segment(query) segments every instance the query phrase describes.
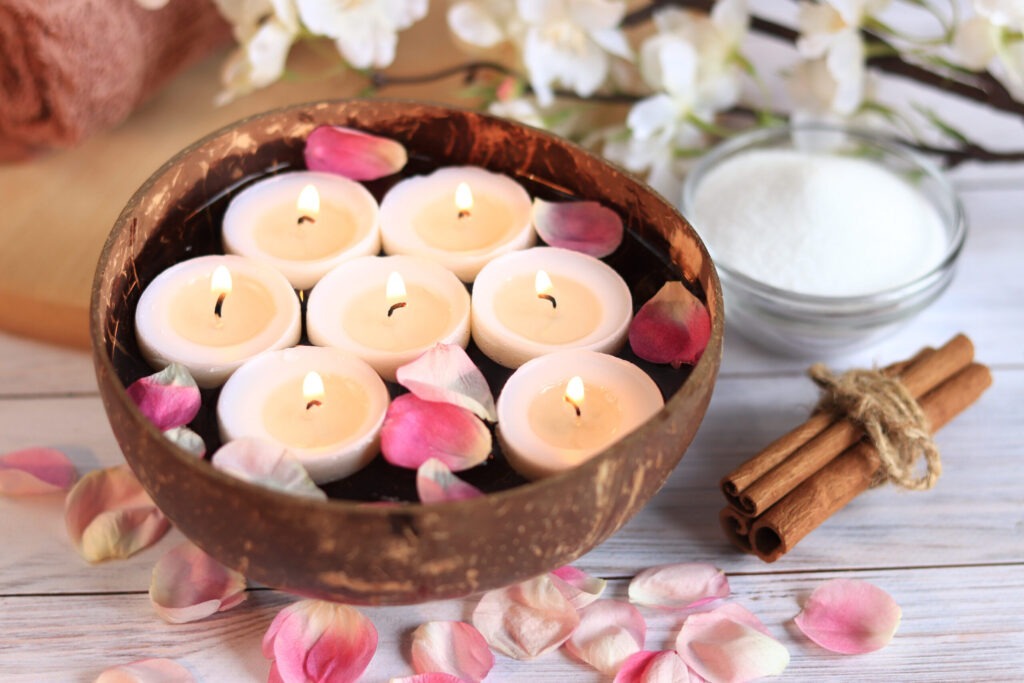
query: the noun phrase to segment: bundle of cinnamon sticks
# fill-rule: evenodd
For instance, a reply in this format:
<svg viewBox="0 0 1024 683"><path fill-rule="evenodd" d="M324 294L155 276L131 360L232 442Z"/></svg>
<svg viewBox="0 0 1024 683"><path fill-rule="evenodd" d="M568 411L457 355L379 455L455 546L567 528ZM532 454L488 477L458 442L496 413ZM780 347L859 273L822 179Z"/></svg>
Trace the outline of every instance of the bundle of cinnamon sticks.
<svg viewBox="0 0 1024 683"><path fill-rule="evenodd" d="M736 546L772 563L794 547L796 543L858 495L873 485L881 466L878 451L865 439L863 430L848 419L835 417L827 412L816 412L804 423L775 441L724 478L720 485L729 504L720 512L720 520L727 535ZM958 335L938 349L925 348L910 359L884 368L881 373L899 380L919 403L933 433L974 402L991 384L991 374L986 366L973 362L974 350L972 342L965 335Z"/></svg>

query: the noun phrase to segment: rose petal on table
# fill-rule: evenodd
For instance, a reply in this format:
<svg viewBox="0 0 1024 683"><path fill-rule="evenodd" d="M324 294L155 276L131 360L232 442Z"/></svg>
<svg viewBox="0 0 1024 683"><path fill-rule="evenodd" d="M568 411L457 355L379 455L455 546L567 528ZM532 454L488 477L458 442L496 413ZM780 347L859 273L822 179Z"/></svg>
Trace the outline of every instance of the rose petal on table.
<svg viewBox="0 0 1024 683"><path fill-rule="evenodd" d="M319 126L308 136L305 149L305 159L308 170L327 172L343 176L353 180L374 180L397 173L406 165L408 156L405 147L397 141L341 126Z"/></svg>
<svg viewBox="0 0 1024 683"><path fill-rule="evenodd" d="M579 623L579 615L575 608L562 594L546 574L515 585L487 592L482 597L473 612L472 622L493 649L515 659L531 659L556 649L567 640Z"/></svg>
<svg viewBox="0 0 1024 683"><path fill-rule="evenodd" d="M820 646L831 651L846 654L858 654L870 652L883 648L890 643L901 621L901 609L892 597L882 589L863 580L845 579L834 579L825 582L812 592L795 622L802 632Z"/></svg>
<svg viewBox="0 0 1024 683"><path fill-rule="evenodd" d="M54 448L31 447L10 452L0 456L0 495L11 496L22 496L52 493L69 489L77 478L77 472L74 465L64 453Z"/></svg>
<svg viewBox="0 0 1024 683"><path fill-rule="evenodd" d="M205 443L201 436L189 428L184 426L172 428L164 431L164 436L173 443L184 450L200 458L205 457L206 449Z"/></svg>
<svg viewBox="0 0 1024 683"><path fill-rule="evenodd" d="M161 431L185 425L192 421L200 410L201 398L198 387L188 370L180 364L172 363L161 371L140 379L131 384L126 391L145 416Z"/></svg>
<svg viewBox="0 0 1024 683"><path fill-rule="evenodd" d="M643 649L647 628L643 617L635 607L626 602L610 600L599 600L580 610L580 622L565 644L566 649L576 657L605 675L614 676L627 659Z"/></svg>
<svg viewBox="0 0 1024 683"><path fill-rule="evenodd" d="M466 680L446 673L432 672L401 677L396 677L389 679L389 683L466 683Z"/></svg>
<svg viewBox="0 0 1024 683"><path fill-rule="evenodd" d="M676 650L690 669L703 678L719 683L737 683L780 674L789 664L789 653L779 642L772 638L758 618L738 604L730 603L708 612L693 614L686 618L676 640Z"/></svg>
<svg viewBox="0 0 1024 683"><path fill-rule="evenodd" d="M448 674L462 680L478 683L486 677L494 665L494 657L481 633L474 627L467 623L454 621L435 621L422 624L413 632L411 655L413 669L419 674L441 673Z"/></svg>
<svg viewBox="0 0 1024 683"><path fill-rule="evenodd" d="M262 655L273 662L269 680L287 683L312 681L343 683L357 680L368 666L376 651L378 639L377 632L370 620L357 610L347 605L315 600L300 600L281 610L271 624L262 641Z"/></svg>
<svg viewBox="0 0 1024 683"><path fill-rule="evenodd" d="M170 524L143 488L126 464L91 472L77 482L68 494L65 504L65 522L68 534L79 553L90 563L116 558L126 558L156 542L168 531Z"/></svg>
<svg viewBox="0 0 1024 683"><path fill-rule="evenodd" d="M567 565L549 572L554 584L577 609L581 609L597 600L605 590L607 584L606 580L592 576L574 567Z"/></svg>
<svg viewBox="0 0 1024 683"><path fill-rule="evenodd" d="M640 651L630 656L623 664L615 676L613 683L688 683L691 679L688 668L676 651L672 650L662 651Z"/></svg>
<svg viewBox="0 0 1024 683"><path fill-rule="evenodd" d="M727 597L730 593L729 583L723 571L709 564L701 563L680 563L655 567L642 571L631 580L628 590L628 595L631 602L647 606L674 609L689 609L698 607L714 600Z"/></svg>
<svg viewBox="0 0 1024 683"><path fill-rule="evenodd" d="M295 456L286 449L269 441L252 437L244 437L229 442L215 452L211 460L213 466L237 478L260 486L295 495L320 500L326 500L327 496L311 479L305 469Z"/></svg>
<svg viewBox="0 0 1024 683"><path fill-rule="evenodd" d="M430 458L417 469L416 484L417 491L420 502L425 504L451 501L467 500L485 495L481 490L454 475L449 467L436 458Z"/></svg>
<svg viewBox="0 0 1024 683"><path fill-rule="evenodd" d="M381 453L390 464L415 470L431 458L438 459L453 471L462 471L483 462L490 453L492 444L491 434L484 423L469 410L452 404L422 400L412 394L404 394L392 401L387 410L381 432Z"/></svg>
<svg viewBox="0 0 1024 683"><path fill-rule="evenodd" d="M599 258L610 255L619 247L623 239L624 229L621 217L614 211L594 201L547 202L536 197L533 202L532 215L534 225L538 234L548 245L577 251Z"/></svg>
<svg viewBox="0 0 1024 683"><path fill-rule="evenodd" d="M396 380L421 400L454 404L470 410L482 419L493 422L497 420L495 403L489 386L484 376L462 347L456 344L438 344L415 360L396 369Z"/></svg>
<svg viewBox="0 0 1024 683"><path fill-rule="evenodd" d="M196 679L187 668L172 660L163 658L147 658L112 667L105 670L96 678L94 683L195 683Z"/></svg>
<svg viewBox="0 0 1024 683"><path fill-rule="evenodd" d="M246 581L243 575L222 565L190 542L186 541L168 552L154 566L149 591L150 598L154 608L163 619L171 623L185 623L199 620L218 612L230 609L246 599Z"/></svg>
<svg viewBox="0 0 1024 683"><path fill-rule="evenodd" d="M629 342L634 353L642 359L657 363L667 363L675 367L685 364L694 364L699 360L710 338L711 323L707 308L679 280L665 283L658 293L643 305L631 322L629 330Z"/></svg>

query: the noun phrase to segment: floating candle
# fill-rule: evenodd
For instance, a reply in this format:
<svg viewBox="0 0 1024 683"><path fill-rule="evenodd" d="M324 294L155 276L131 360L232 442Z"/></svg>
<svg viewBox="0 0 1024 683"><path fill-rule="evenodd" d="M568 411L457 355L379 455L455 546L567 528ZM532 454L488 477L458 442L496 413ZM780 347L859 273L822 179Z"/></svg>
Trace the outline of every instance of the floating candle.
<svg viewBox="0 0 1024 683"><path fill-rule="evenodd" d="M272 441L291 451L303 465L315 482L322 483L345 477L366 465L379 450L379 434L389 401L387 389L375 371L364 362L348 353L335 349L299 346L260 355L242 366L225 384L218 399L217 412L222 440L227 441L243 437L254 437Z"/></svg>
<svg viewBox="0 0 1024 683"><path fill-rule="evenodd" d="M201 388L219 387L244 361L264 351L291 346L298 342L301 330L300 303L285 277L269 266L238 256L203 256L176 264L156 277L141 294L135 317L136 336L142 354L153 367L160 369L175 361L187 367Z"/></svg>
<svg viewBox="0 0 1024 683"><path fill-rule="evenodd" d="M533 479L549 476L578 465L622 438L638 427L662 407L663 401L660 391L653 381L635 365L610 355L589 351L566 350L549 354L527 362L509 378L497 401L498 438L511 465L524 476Z"/></svg>
<svg viewBox="0 0 1024 683"><path fill-rule="evenodd" d="M482 267L495 256L531 246L536 240L531 221L531 201L525 190L511 178L476 167L463 166L442 168L429 175L410 178L398 184L388 192L381 205L381 226L383 247L386 253L419 255L436 261L455 273L463 282L472 282Z"/></svg>
<svg viewBox="0 0 1024 683"><path fill-rule="evenodd" d="M474 341L484 353L500 364L514 368L537 356L566 348L574 348L613 352L624 344L632 314L632 300L628 286L614 270L599 260L578 252L550 247L536 247L500 256L483 268L474 284L472 302L472 329Z"/></svg>
<svg viewBox="0 0 1024 683"><path fill-rule="evenodd" d="M227 252L245 255L267 263L281 271L296 289L309 289L326 273L341 262L360 256L376 254L380 249L378 206L372 195L360 184L333 174L303 171L276 175L250 186L233 199L225 214L222 228L224 247Z"/></svg>
<svg viewBox="0 0 1024 683"><path fill-rule="evenodd" d="M394 381L397 368L413 360L437 343L457 344L465 348L469 340L470 299L464 285L449 271L429 260L410 256L364 257L347 262L329 272L311 292L307 308L307 333L312 344L341 348L355 354L373 366L385 380Z"/></svg>

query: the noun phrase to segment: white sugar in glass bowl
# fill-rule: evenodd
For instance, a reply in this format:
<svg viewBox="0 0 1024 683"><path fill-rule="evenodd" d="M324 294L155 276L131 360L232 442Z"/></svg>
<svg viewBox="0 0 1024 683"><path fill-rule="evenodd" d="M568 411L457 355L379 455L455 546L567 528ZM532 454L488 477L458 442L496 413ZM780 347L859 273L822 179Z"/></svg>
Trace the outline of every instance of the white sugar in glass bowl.
<svg viewBox="0 0 1024 683"><path fill-rule="evenodd" d="M933 302L949 284L967 232L962 207L948 179L933 163L903 144L875 133L820 124L760 129L737 136L712 149L691 170L684 185L681 209L706 243L720 273L729 325L752 341L789 355L831 355L864 347L888 335Z"/></svg>

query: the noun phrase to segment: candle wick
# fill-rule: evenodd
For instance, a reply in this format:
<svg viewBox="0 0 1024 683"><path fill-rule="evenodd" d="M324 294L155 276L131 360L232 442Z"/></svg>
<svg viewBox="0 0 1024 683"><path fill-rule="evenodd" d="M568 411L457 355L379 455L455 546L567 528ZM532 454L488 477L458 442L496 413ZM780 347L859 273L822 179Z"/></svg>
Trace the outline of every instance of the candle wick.
<svg viewBox="0 0 1024 683"><path fill-rule="evenodd" d="M543 294L538 294L538 298L543 299L549 301L552 305L553 309L557 309L557 301L553 295L545 293L541 293Z"/></svg>
<svg viewBox="0 0 1024 683"><path fill-rule="evenodd" d="M307 411L311 408L315 406L320 406L322 405L321 401L314 399L309 401L306 405L306 409Z"/></svg>
<svg viewBox="0 0 1024 683"><path fill-rule="evenodd" d="M301 225L306 222L313 223L317 222L315 218L307 215L302 215L297 219L297 224Z"/></svg>
<svg viewBox="0 0 1024 683"><path fill-rule="evenodd" d="M580 406L567 396L563 399L573 407L575 411L576 417L581 417L581 410Z"/></svg>
<svg viewBox="0 0 1024 683"><path fill-rule="evenodd" d="M405 302L397 302L399 303L392 304L389 309L387 315L390 318L393 314L395 310L405 307L408 304Z"/></svg>
<svg viewBox="0 0 1024 683"><path fill-rule="evenodd" d="M218 297L215 305L214 312L216 317L221 318L222 316L222 310L223 304L226 298L226 293L221 293Z"/></svg>
<svg viewBox="0 0 1024 683"><path fill-rule="evenodd" d="M458 218L461 219L465 218L470 216L470 211L465 209L461 209L458 213Z"/></svg>

